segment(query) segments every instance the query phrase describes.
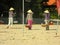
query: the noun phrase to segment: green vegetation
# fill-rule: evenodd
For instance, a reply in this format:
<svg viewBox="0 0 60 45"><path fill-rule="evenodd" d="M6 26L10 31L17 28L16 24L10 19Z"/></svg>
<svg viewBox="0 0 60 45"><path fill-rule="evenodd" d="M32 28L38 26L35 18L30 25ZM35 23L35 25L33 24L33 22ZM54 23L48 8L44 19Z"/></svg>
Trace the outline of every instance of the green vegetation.
<svg viewBox="0 0 60 45"><path fill-rule="evenodd" d="M58 17L57 11L55 10L56 6L54 5L48 6L44 4L43 5L43 1L47 1L45 0L26 0L24 3L24 8L25 18L26 16L27 13L26 13L28 9L32 9L32 10L34 13L33 17L36 18L44 18L43 14L45 9L48 9L50 12L51 16L49 16L53 19ZM24 0L0 0L0 9L1 7L0 12L4 13L4 17L7 17L8 16L7 12L8 13L10 7L13 7L15 10L17 16L15 17L22 17L22 6L23 8L22 4L23 5L22 1Z"/></svg>
<svg viewBox="0 0 60 45"><path fill-rule="evenodd" d="M45 9L48 9L50 12L50 18L54 19L58 18L58 15L56 9L55 11L56 5L46 6L48 5L43 5L42 1L44 0L34 0L34 3L33 1L29 2L26 2L24 3L28 5L25 5L25 15L28 9L32 9L32 10L34 13L33 17L36 18L44 18L43 14Z"/></svg>

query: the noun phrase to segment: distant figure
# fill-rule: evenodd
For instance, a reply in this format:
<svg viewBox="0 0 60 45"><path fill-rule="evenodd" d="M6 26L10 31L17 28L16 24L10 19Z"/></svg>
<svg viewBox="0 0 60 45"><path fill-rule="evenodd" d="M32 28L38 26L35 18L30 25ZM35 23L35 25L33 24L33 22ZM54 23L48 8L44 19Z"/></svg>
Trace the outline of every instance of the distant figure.
<svg viewBox="0 0 60 45"><path fill-rule="evenodd" d="M46 30L49 30L49 24L50 14L48 10L45 10L44 12L45 20Z"/></svg>
<svg viewBox="0 0 60 45"><path fill-rule="evenodd" d="M3 16L3 12L1 15L1 19Z"/></svg>
<svg viewBox="0 0 60 45"><path fill-rule="evenodd" d="M8 28L10 27L8 26L12 26L13 24L13 13L14 15L13 10L15 9L11 7L9 10L9 20L7 29Z"/></svg>
<svg viewBox="0 0 60 45"><path fill-rule="evenodd" d="M50 18L50 14L48 10L45 10L43 15L45 16L45 24L48 24Z"/></svg>
<svg viewBox="0 0 60 45"><path fill-rule="evenodd" d="M27 17L26 18L28 29L31 30L32 26L33 18L33 14L32 10L28 10L27 13Z"/></svg>
<svg viewBox="0 0 60 45"><path fill-rule="evenodd" d="M0 19L0 24L4 24L4 21L2 20L3 18L3 14L2 12Z"/></svg>

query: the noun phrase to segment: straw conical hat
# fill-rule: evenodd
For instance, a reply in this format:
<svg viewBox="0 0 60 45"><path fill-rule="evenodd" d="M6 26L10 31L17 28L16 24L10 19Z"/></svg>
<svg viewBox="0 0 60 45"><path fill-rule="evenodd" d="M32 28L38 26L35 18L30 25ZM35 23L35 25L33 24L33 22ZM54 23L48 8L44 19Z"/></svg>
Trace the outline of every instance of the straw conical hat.
<svg viewBox="0 0 60 45"><path fill-rule="evenodd" d="M44 13L49 13L49 11L47 10L45 10Z"/></svg>
<svg viewBox="0 0 60 45"><path fill-rule="evenodd" d="M33 13L32 10L28 10L27 13Z"/></svg>
<svg viewBox="0 0 60 45"><path fill-rule="evenodd" d="M9 10L13 10L15 9L11 7Z"/></svg>

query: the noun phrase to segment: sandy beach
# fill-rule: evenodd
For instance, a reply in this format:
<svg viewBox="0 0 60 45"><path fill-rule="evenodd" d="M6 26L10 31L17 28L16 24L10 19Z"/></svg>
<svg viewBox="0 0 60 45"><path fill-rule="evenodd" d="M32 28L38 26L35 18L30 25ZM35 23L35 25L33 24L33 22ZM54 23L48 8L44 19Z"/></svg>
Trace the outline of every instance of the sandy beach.
<svg viewBox="0 0 60 45"><path fill-rule="evenodd" d="M0 45L60 45L60 26L58 25L59 26L55 25L50 25L50 30L46 30L45 27L40 26L42 25L37 24L33 25L32 30L28 30L24 25L18 24L14 24L12 27L8 28L7 29L7 25L0 25Z"/></svg>

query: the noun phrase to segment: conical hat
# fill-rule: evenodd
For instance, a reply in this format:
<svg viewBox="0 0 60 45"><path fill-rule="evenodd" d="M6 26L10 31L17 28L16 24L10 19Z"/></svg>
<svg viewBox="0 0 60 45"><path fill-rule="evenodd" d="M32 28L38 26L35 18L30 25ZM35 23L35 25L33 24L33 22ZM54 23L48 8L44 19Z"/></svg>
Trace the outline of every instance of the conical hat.
<svg viewBox="0 0 60 45"><path fill-rule="evenodd" d="M27 13L34 13L30 10L28 10Z"/></svg>
<svg viewBox="0 0 60 45"><path fill-rule="evenodd" d="M13 10L15 9L11 7L9 10Z"/></svg>
<svg viewBox="0 0 60 45"><path fill-rule="evenodd" d="M44 13L49 13L49 11L47 10L45 10Z"/></svg>

